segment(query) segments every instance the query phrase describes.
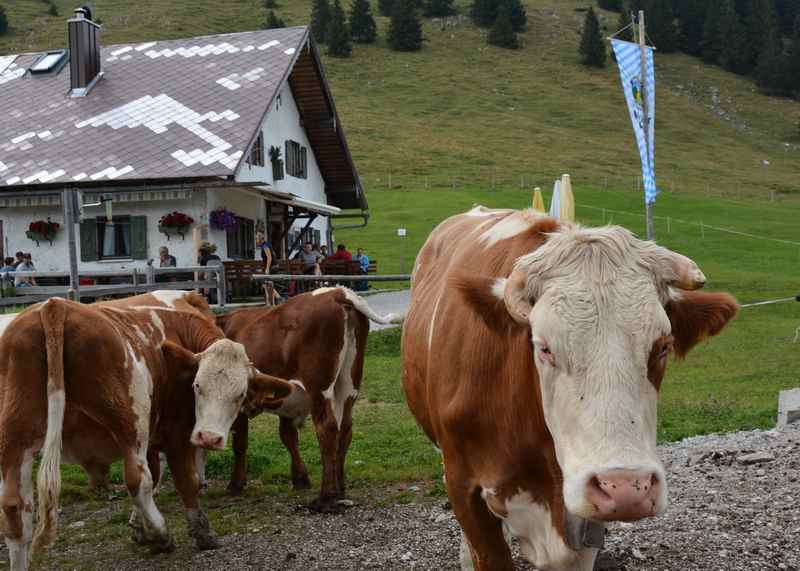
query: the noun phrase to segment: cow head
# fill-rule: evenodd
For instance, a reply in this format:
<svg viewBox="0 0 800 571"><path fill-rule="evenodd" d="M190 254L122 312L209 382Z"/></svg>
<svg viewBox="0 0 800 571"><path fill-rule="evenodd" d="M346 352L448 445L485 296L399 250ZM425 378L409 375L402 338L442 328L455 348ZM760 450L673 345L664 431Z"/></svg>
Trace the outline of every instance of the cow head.
<svg viewBox="0 0 800 571"><path fill-rule="evenodd" d="M557 460L563 475L563 494L567 510L574 515L597 520L634 520L659 514L668 504L664 469L656 454L656 410L658 393L670 351L682 356L702 338L718 333L738 310L735 300L727 294L705 294L691 291L703 286L706 278L692 260L649 242L639 240L621 227L594 228L566 227L550 235L541 247L518 259L511 276L495 288L513 319L530 327L533 356L538 375L545 420L553 439Z"/></svg>
<svg viewBox="0 0 800 571"><path fill-rule="evenodd" d="M164 342L162 349L171 365L171 375L191 379L195 396L195 425L192 432L191 443L199 447L215 450L224 450L231 426L241 410L246 398L257 398L262 407L279 407L281 402L293 391L293 385L281 379L260 373L251 363L242 344L225 339L220 339L211 344L205 351L195 354L171 342Z"/></svg>

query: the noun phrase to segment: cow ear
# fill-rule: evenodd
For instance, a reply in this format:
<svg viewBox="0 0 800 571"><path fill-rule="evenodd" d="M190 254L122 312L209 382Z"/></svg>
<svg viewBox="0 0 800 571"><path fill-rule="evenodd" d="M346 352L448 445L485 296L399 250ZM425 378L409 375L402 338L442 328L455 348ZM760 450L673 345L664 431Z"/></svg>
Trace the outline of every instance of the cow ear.
<svg viewBox="0 0 800 571"><path fill-rule="evenodd" d="M735 299L727 293L705 293L697 291L682 291L677 299L671 300L664 306L671 323L676 357L683 358L698 343L708 337L717 335L738 312L739 306Z"/></svg>
<svg viewBox="0 0 800 571"><path fill-rule="evenodd" d="M284 401L293 391L297 389L294 385L285 380L258 372L255 368L251 368L253 372L248 381L248 391L246 400L243 409L246 414L251 415L266 410L273 410L281 407Z"/></svg>
<svg viewBox="0 0 800 571"><path fill-rule="evenodd" d="M498 331L503 330L518 323L509 312L504 299L505 287L507 282L506 278L495 278L473 275L466 272L453 272L449 278L449 285L459 294L470 309L479 315L485 324L491 329Z"/></svg>
<svg viewBox="0 0 800 571"><path fill-rule="evenodd" d="M194 353L170 341L165 341L162 345L161 350L168 368L168 372L169 378L182 382L193 382L199 365L199 359Z"/></svg>

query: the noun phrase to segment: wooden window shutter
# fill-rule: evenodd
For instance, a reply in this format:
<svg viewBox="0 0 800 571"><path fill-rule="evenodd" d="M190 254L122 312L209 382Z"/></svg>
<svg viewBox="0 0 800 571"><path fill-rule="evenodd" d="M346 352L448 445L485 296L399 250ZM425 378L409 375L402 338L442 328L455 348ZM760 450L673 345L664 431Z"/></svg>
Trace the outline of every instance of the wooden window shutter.
<svg viewBox="0 0 800 571"><path fill-rule="evenodd" d="M291 145L291 141L287 140L285 142L285 153L284 153L286 160L286 170L287 174L292 175L292 160Z"/></svg>
<svg viewBox="0 0 800 571"><path fill-rule="evenodd" d="M131 251L131 255L134 260L147 259L147 233L146 216L131 216L130 221Z"/></svg>
<svg viewBox="0 0 800 571"><path fill-rule="evenodd" d="M95 218L92 218L80 223L80 258L82 262L96 261L98 257L97 230L97 222Z"/></svg>
<svg viewBox="0 0 800 571"><path fill-rule="evenodd" d="M301 166L300 164L301 174L302 178L307 178L307 147L301 147L300 156L300 160Z"/></svg>

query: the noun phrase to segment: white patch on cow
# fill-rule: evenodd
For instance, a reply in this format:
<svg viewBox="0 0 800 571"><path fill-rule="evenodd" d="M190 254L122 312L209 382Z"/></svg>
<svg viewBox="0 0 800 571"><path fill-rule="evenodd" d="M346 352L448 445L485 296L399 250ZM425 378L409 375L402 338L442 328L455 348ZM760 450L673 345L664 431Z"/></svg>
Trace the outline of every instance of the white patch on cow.
<svg viewBox="0 0 800 571"><path fill-rule="evenodd" d="M462 571L475 571L474 563L472 559L471 552L468 540L462 529L461 534L461 538L459 550L459 558Z"/></svg>
<svg viewBox="0 0 800 571"><path fill-rule="evenodd" d="M15 313L13 314L8 314L0 315L0 335L1 337L7 328L15 318L20 314Z"/></svg>
<svg viewBox="0 0 800 571"><path fill-rule="evenodd" d="M350 289L341 286L335 287L323 287L313 291L311 295L315 296L338 291L343 293L348 301L361 313L370 320L382 324L397 323L402 322L402 316L394 314L390 314L386 316L382 316L376 313L369 305L367 301Z"/></svg>
<svg viewBox="0 0 800 571"><path fill-rule="evenodd" d="M323 287L316 289L312 292L312 296L315 296L339 290L341 288L335 287Z"/></svg>
<svg viewBox="0 0 800 571"><path fill-rule="evenodd" d="M162 341L166 338L165 329L164 323L158 315L158 311L151 311L151 320L155 327L157 328L161 335Z"/></svg>
<svg viewBox="0 0 800 571"><path fill-rule="evenodd" d="M132 325L132 326L136 334L139 338L144 344L148 344L149 342L148 338L144 331L137 325Z"/></svg>
<svg viewBox="0 0 800 571"><path fill-rule="evenodd" d="M185 297L192 292L180 290L157 290L150 293L157 300L167 306L173 308L175 307L175 302Z"/></svg>
<svg viewBox="0 0 800 571"><path fill-rule="evenodd" d="M198 478L198 484L202 487L206 487L208 484L206 477L206 466L207 452L205 449L197 447L195 451L195 457L196 471Z"/></svg>
<svg viewBox="0 0 800 571"><path fill-rule="evenodd" d="M5 540L9 553L10 569L14 571L26 571L28 567L28 562L30 547L33 535L33 504L34 500L33 485L33 476L34 452L32 448L23 452L23 461L20 467L20 495L23 501L21 514L22 524L22 536L18 541L5 536ZM0 497L2 497L3 488L0 482Z"/></svg>
<svg viewBox="0 0 800 571"><path fill-rule="evenodd" d="M490 248L500 241L516 236L530 227L532 222L521 213L517 212L507 216L489 229L485 231L480 235L479 240L484 243L485 248Z"/></svg>
<svg viewBox="0 0 800 571"><path fill-rule="evenodd" d="M354 327L350 323L345 312L345 331L342 349L339 356L336 376L330 386L322 393L325 398L331 402L338 429L341 427L345 406L348 400L357 398L358 392L355 388L352 377L352 368L357 355L357 344Z"/></svg>
<svg viewBox="0 0 800 571"><path fill-rule="evenodd" d="M546 506L532 501L531 493L523 491L505 500L506 516L499 516L503 521L504 526L510 535L517 538L520 542L521 552L525 558L539 568L566 568L574 563L577 553L570 548L559 534L552 521L550 509Z"/></svg>
<svg viewBox="0 0 800 571"><path fill-rule="evenodd" d="M153 391L153 385L150 371L144 358L138 360L132 346L128 343L126 353L130 356L131 372L129 391L132 403L132 410L136 416L136 426L138 445L137 454L146 456L149 439L150 416Z"/></svg>
<svg viewBox="0 0 800 571"><path fill-rule="evenodd" d="M167 468L168 462L166 454L163 452L159 452L159 477L158 484L154 487L153 494L154 496L158 495L163 485Z"/></svg>
<svg viewBox="0 0 800 571"><path fill-rule="evenodd" d="M494 280L491 287L491 291L493 296L500 300L504 300L504 296L507 279L501 277Z"/></svg>
<svg viewBox="0 0 800 571"><path fill-rule="evenodd" d="M435 322L438 310L439 304L441 300L443 294L440 293L437 297L431 317L431 321L429 326L428 339L428 350L431 351L434 332L435 326Z"/></svg>
<svg viewBox="0 0 800 571"><path fill-rule="evenodd" d="M491 216L499 213L495 210L489 209L481 205L475 205L472 209L463 214L466 216L475 217L480 217Z"/></svg>
<svg viewBox="0 0 800 571"><path fill-rule="evenodd" d="M139 514L143 520L144 527L149 536L165 537L167 534L166 522L163 516L158 509L153 498L153 480L146 461L140 459L139 466L142 476L138 492L132 500Z"/></svg>
<svg viewBox="0 0 800 571"><path fill-rule="evenodd" d="M297 387L283 402L280 408L269 412L278 416L292 419L296 427L302 425L310 410L310 401L305 388L302 382L298 380L289 380L289 383Z"/></svg>

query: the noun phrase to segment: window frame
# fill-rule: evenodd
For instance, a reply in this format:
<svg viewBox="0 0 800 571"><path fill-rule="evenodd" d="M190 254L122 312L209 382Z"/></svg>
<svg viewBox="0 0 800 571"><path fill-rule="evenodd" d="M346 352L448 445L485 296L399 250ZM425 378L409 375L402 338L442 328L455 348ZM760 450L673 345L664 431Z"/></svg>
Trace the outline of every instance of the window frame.
<svg viewBox="0 0 800 571"><path fill-rule="evenodd" d="M119 223L123 228L127 227L129 252L125 255L104 256L103 251L104 231L107 220L105 216L95 216L97 237L96 242L96 261L102 261L133 260L133 240L132 215L122 215L112 216L112 222L115 227Z"/></svg>
<svg viewBox="0 0 800 571"><path fill-rule="evenodd" d="M249 166L258 166L262 167L265 166L264 151L264 144L263 131L260 131L249 152L246 161Z"/></svg>

